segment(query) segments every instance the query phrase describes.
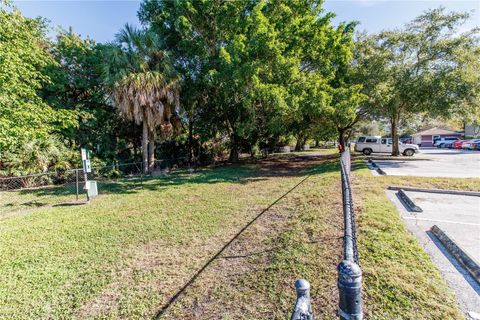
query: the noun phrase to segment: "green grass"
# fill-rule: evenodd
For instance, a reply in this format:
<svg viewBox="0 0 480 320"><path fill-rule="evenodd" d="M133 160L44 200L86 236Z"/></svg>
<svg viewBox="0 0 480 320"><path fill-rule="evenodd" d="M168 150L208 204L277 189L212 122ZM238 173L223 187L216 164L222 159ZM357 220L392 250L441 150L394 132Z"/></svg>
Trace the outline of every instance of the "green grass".
<svg viewBox="0 0 480 320"><path fill-rule="evenodd" d="M156 289L136 291L136 283L152 274L168 282L171 270L178 270L178 279L172 278L180 283L237 230L257 211L250 207L264 208L275 197L284 193L298 177L294 176L263 176L250 166L214 169L191 175L185 174L176 174L166 179L150 179L141 189L119 188L112 193L100 197L89 205L46 208L29 213L0 220L0 273L2 277L0 287L0 314L5 318L81 318L90 310L81 310L86 304L112 285L120 287L116 310L102 314L108 317L143 317L152 313L161 301L166 301L175 287L165 283L166 291L160 298ZM169 250L156 252L159 256L145 264L155 264L158 259L173 259L173 265L153 267L136 266L137 259L143 260L144 246L156 246L184 251L185 259L176 260L171 257L161 256ZM200 252L190 252L192 243L200 242ZM123 275L122 270L128 270L129 274ZM122 285L135 288L130 291ZM169 253L175 255L175 250Z"/></svg>
<svg viewBox="0 0 480 320"><path fill-rule="evenodd" d="M374 319L464 319L456 304L452 291L441 277L437 269L415 238L405 227L394 205L388 199L384 190L390 185L480 191L480 179L464 179L416 177L382 176L373 176L362 161L358 161L355 165L354 186L354 194L357 212L359 216L359 247L364 275L365 301L369 318Z"/></svg>
<svg viewBox="0 0 480 320"><path fill-rule="evenodd" d="M71 319L151 318L207 261L247 223L272 202L310 174L308 179L271 208L234 241L195 281L164 314L164 318L233 319L288 318L294 301L293 281L301 276L312 282L312 296L317 319L334 319L338 294L336 287L336 267L342 255L342 220L338 164L334 162L293 161L284 157L280 160L257 164L206 169L194 174L179 172L164 178L152 178L140 186L136 180L124 180L104 186L109 192L97 198L90 205L41 208L25 214L0 219L0 319L30 319L34 318ZM384 192L388 184L407 185L401 177L373 177L361 162L355 166L355 199L359 213L360 255L364 273L366 311L370 319L462 319L451 293L435 267L411 234L407 231ZM478 190L480 179L452 179L408 178L408 185L415 185Z"/></svg>
<svg viewBox="0 0 480 320"><path fill-rule="evenodd" d="M17 211L28 210L64 201L75 199L75 190L70 190L61 186L52 186L54 187L49 187L34 189L27 189L20 191L0 191L0 217L4 216Z"/></svg>

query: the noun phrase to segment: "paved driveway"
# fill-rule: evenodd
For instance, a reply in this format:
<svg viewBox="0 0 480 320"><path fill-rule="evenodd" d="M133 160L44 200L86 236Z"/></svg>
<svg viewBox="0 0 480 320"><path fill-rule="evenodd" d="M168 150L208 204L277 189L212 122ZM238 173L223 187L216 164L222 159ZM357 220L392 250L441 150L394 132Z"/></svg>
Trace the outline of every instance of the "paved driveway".
<svg viewBox="0 0 480 320"><path fill-rule="evenodd" d="M420 213L409 212L397 196L395 191L387 190L387 195L397 207L402 219L408 228L417 238L424 249L431 257L433 261L438 267L445 280L454 290L461 309L466 313L468 319L478 319L471 313L480 314L480 286L458 263L444 248L438 240L429 230L435 224L443 230L446 234L460 245L476 260L480 262L480 197L418 192L406 192L409 197L424 210Z"/></svg>
<svg viewBox="0 0 480 320"><path fill-rule="evenodd" d="M405 157L399 157L399 160L373 160L388 175L415 176L438 177L446 177L469 178L473 177L480 178L480 151L470 151L430 148L422 148L421 153L414 156L411 160Z"/></svg>

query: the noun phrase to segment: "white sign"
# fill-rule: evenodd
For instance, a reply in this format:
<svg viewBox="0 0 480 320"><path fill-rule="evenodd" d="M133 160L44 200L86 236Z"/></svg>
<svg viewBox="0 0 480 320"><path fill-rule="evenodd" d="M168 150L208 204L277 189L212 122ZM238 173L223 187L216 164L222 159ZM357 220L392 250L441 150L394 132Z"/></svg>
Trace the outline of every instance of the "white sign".
<svg viewBox="0 0 480 320"><path fill-rule="evenodd" d="M91 167L90 160L85 160L83 161L84 165L84 169L83 167L85 173L90 173L91 171Z"/></svg>
<svg viewBox="0 0 480 320"><path fill-rule="evenodd" d="M82 160L87 160L87 153L85 148L81 148L81 156Z"/></svg>

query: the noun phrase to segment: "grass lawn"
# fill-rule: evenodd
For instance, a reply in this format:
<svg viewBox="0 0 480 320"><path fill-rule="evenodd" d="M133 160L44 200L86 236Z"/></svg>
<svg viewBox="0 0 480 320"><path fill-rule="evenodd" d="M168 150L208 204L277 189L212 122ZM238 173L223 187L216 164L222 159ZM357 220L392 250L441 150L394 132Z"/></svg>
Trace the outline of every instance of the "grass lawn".
<svg viewBox="0 0 480 320"><path fill-rule="evenodd" d="M47 205L53 204L59 202L75 199L75 185L71 189L60 186L52 186L54 187L49 187L34 189L26 189L19 191L0 191L0 218L4 216L8 216L12 213L18 211L25 211ZM82 198L86 196L82 196Z"/></svg>
<svg viewBox="0 0 480 320"><path fill-rule="evenodd" d="M336 268L342 253L342 225L340 183L337 163L326 158L305 155L281 157L249 164L208 169L192 174L178 172L167 178L151 178L140 188L131 188L128 179L109 186L110 192L99 197L89 205L40 208L28 213L0 219L0 319L60 318L97 319L126 318L131 319L159 317L170 319L243 319L288 319L294 300L293 281L301 276L311 281L314 310L317 319L334 319L338 296L336 285ZM383 191L387 185L415 185L474 190L480 189L480 179L454 179L408 178L408 184L400 177L373 177L362 163L356 163L354 197L358 208L360 258L364 272L365 308L370 319L462 319L461 314L455 303L451 292L428 257L406 229ZM207 263L207 267L170 306L168 301ZM259 217L215 259L208 262L242 228L255 217ZM288 194L260 216L263 210L290 190Z"/></svg>

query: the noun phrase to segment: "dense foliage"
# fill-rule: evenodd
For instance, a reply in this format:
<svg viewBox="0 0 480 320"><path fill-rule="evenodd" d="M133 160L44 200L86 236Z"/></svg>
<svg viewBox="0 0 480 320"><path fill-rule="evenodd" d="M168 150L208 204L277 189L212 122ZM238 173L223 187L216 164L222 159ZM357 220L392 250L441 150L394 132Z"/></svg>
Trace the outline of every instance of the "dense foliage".
<svg viewBox="0 0 480 320"><path fill-rule="evenodd" d="M13 160L27 143L38 141L54 140L53 135L58 133L66 127L76 127L77 125L74 115L70 112L60 109L53 108L42 99L38 93L42 86L47 85L51 80L44 70L51 65L55 64L55 59L44 49L49 44L44 40L46 28L45 22L40 19L30 19L23 17L17 10L9 10L0 8L0 142L0 170L6 166L8 170L13 169L7 163ZM29 171L36 168L27 167L22 169ZM31 166L36 166L33 161ZM39 149L40 153L46 154Z"/></svg>
<svg viewBox="0 0 480 320"><path fill-rule="evenodd" d="M401 29L354 37L355 23L344 23L334 26L332 20L333 14L324 11L321 0L280 1L247 1L143 0L138 14L143 26L139 31L127 25L112 44L98 44L90 39L83 39L71 30L61 31L53 41L46 37L48 26L44 20L26 18L5 2L0 9L0 174L15 175L79 166L78 149L84 147L90 149L97 163L143 161L145 170L153 170L154 156L167 157L189 156L190 161L207 161L228 156L231 161L237 161L240 153L250 153L295 144L298 151L310 140L337 140L343 146L356 130L365 131L370 120L389 122L392 136L396 139L402 126L410 130L409 119L419 116L455 118L465 121L480 121L479 59L478 30L461 33L457 29L469 16L463 13L446 13L442 8L428 11Z"/></svg>

